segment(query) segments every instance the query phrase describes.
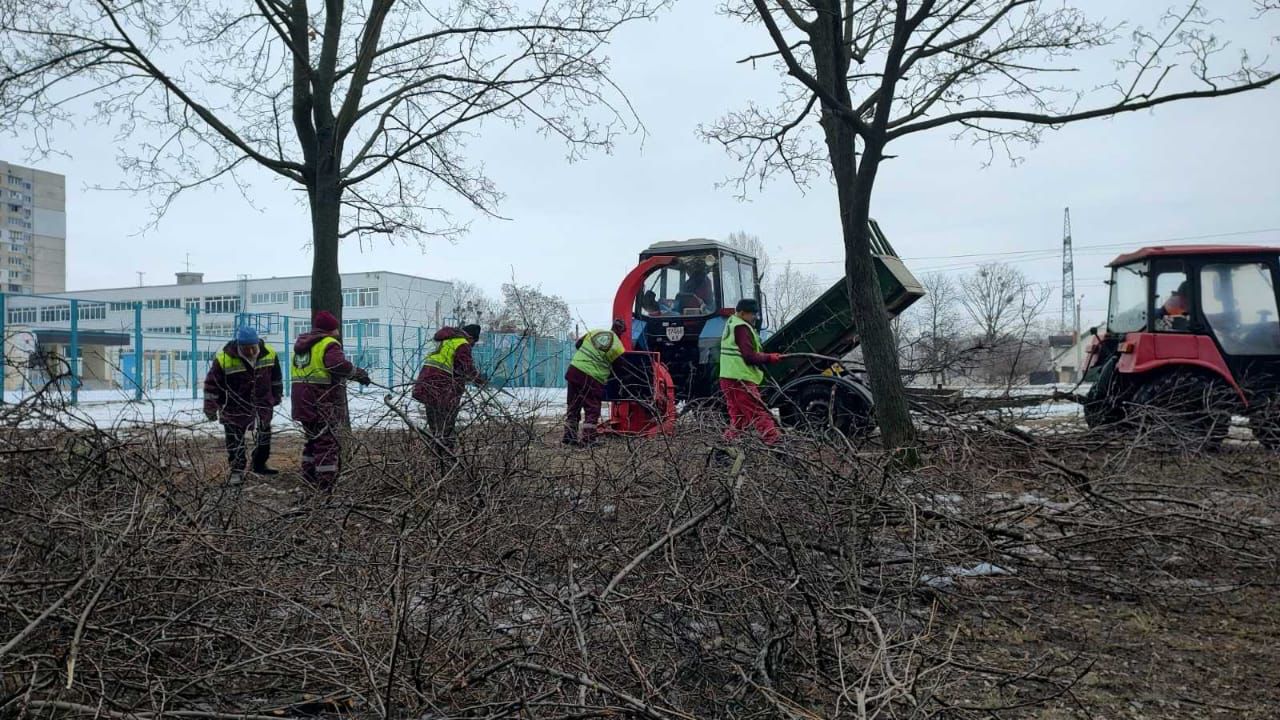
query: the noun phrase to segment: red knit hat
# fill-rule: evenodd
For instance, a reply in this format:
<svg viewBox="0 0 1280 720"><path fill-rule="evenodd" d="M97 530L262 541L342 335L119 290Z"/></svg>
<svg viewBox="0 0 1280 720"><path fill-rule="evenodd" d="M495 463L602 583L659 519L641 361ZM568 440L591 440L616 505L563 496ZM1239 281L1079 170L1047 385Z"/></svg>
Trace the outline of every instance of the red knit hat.
<svg viewBox="0 0 1280 720"><path fill-rule="evenodd" d="M331 313L327 311L320 311L315 316L313 320L313 328L318 331L329 332L336 331L339 327L339 323L336 317Z"/></svg>

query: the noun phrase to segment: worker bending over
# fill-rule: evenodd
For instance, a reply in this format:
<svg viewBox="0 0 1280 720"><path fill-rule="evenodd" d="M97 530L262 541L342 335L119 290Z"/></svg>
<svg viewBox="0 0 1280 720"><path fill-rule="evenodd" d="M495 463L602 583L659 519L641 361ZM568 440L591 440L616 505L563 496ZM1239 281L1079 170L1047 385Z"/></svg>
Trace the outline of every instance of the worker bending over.
<svg viewBox="0 0 1280 720"><path fill-rule="evenodd" d="M428 426L432 434L446 447L453 447L456 435L456 421L463 393L468 382L482 386L486 381L474 364L472 345L478 341L481 331L480 325L471 324L462 328L444 327L438 330L433 339L437 344L433 352L426 357L413 388L412 397L423 404Z"/></svg>
<svg viewBox="0 0 1280 720"><path fill-rule="evenodd" d="M322 310L313 318L313 330L296 338L291 370L292 390L292 418L302 424L305 441L302 459L302 475L304 482L326 492L331 492L339 475L340 455L339 430L347 425L346 379L350 378L365 386L371 382L367 371L356 367L345 355L340 339L339 322L331 313Z"/></svg>
<svg viewBox="0 0 1280 720"><path fill-rule="evenodd" d="M785 355L762 352L760 339L755 327L760 304L755 299L745 298L737 302L736 313L728 318L720 343L719 380L728 408L730 423L724 434L725 441L732 441L753 427L767 444L775 444L781 436L770 410L764 404L758 387L764 378L763 366L781 361Z"/></svg>
<svg viewBox="0 0 1280 720"><path fill-rule="evenodd" d="M605 392L605 385L613 372L613 364L624 354L624 347L619 336L626 328L622 320L614 320L610 330L597 330L589 331L577 341L576 350L565 376L567 383L567 411L562 442L569 445L590 445L595 441Z"/></svg>
<svg viewBox="0 0 1280 720"><path fill-rule="evenodd" d="M252 454L252 471L259 475L276 475L277 471L267 466L271 448L271 420L274 407L281 403L283 395L282 373L274 349L259 338L256 330L250 327L237 328L234 339L217 352L204 381L204 414L210 420L217 420L223 425L229 464L229 483L240 484L246 465L245 435L250 429L254 429L254 448Z"/></svg>

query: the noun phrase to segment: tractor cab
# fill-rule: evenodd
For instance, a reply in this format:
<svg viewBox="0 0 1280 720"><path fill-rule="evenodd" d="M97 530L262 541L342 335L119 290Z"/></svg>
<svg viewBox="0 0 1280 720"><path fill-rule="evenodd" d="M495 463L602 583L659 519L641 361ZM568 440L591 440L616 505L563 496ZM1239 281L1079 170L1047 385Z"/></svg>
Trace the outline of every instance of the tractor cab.
<svg viewBox="0 0 1280 720"><path fill-rule="evenodd" d="M1150 406L1170 403L1175 395L1233 398L1239 407L1220 409L1219 414L1272 405L1280 380L1280 297L1277 293L1277 280L1280 276L1280 248L1248 246L1181 246L1144 248L1118 257L1111 264L1110 296L1106 332L1092 349L1090 365L1097 378L1084 407L1090 426L1116 422L1124 416L1124 406Z"/></svg>
<svg viewBox="0 0 1280 720"><path fill-rule="evenodd" d="M760 298L756 259L743 251L714 240L696 239L655 243L640 253L640 262L630 284L631 349L657 353L670 372L679 401L704 397L714 392L716 360L721 335L728 317L742 298Z"/></svg>

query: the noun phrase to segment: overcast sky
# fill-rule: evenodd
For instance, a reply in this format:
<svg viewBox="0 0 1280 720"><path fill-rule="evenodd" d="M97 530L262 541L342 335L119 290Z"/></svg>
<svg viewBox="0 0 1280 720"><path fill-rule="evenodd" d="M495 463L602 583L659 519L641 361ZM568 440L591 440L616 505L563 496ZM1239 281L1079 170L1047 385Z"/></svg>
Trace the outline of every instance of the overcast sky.
<svg viewBox="0 0 1280 720"><path fill-rule="evenodd" d="M765 65L755 70L733 61L768 46L764 33L714 14L712 0L683 0L656 22L634 25L621 33L611 47L615 79L628 94L646 127L646 136L622 137L615 152L567 165L563 147L527 132L489 126L470 147L507 197L500 210L509 220L476 218L470 233L456 244L348 246L342 252L343 271L389 270L478 283L493 293L512 277L564 296L587 325L605 324L615 286L643 247L659 240L723 236L738 229L761 236L777 264L789 258L825 279L838 278L841 249L833 190L824 182L804 193L782 182L771 184L744 204L716 184L738 169L722 150L698 140L694 129L753 99L766 100L778 89L780 78ZM1179 238L1249 232L1206 242L1280 243L1280 87L1230 98L1169 106L1150 112L1080 124L1046 136L1016 169L1000 161L983 170L986 150L951 141L945 132L895 146L876 189L872 212L913 271L967 272L984 259L1010 259L1034 278L1059 287L1062 208L1072 208L1078 293L1082 293L1085 325L1100 319L1106 307L1103 264L1120 250ZM205 189L185 195L155 228L141 232L149 217L147 198L88 189L116 184L118 173L110 130L87 127L55 135L56 146L70 157L48 157L36 165L68 176L68 289L131 286L143 270L147 284L170 283L190 252L192 268L210 280L309 273L308 218L294 191L260 171L253 175L254 208L233 188ZM1265 40L1280 35L1280 12L1269 18L1219 28L1224 35L1243 34L1274 54L1280 47ZM22 141L0 134L0 158L27 165ZM1150 2L1106 3L1113 18Z"/></svg>

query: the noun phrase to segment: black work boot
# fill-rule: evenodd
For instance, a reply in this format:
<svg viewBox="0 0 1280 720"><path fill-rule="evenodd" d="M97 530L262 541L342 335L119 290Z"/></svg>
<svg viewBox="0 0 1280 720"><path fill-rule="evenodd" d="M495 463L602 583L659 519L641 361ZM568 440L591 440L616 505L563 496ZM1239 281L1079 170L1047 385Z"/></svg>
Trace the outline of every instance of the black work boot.
<svg viewBox="0 0 1280 720"><path fill-rule="evenodd" d="M262 476L274 476L279 474L278 470L268 467L265 463L254 465L252 471L254 474Z"/></svg>

